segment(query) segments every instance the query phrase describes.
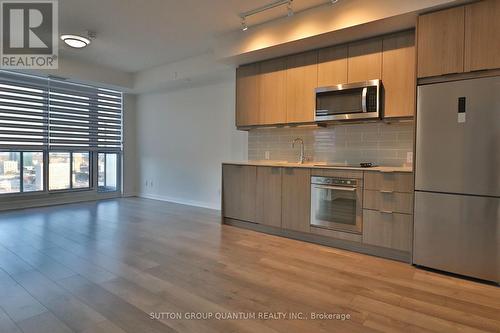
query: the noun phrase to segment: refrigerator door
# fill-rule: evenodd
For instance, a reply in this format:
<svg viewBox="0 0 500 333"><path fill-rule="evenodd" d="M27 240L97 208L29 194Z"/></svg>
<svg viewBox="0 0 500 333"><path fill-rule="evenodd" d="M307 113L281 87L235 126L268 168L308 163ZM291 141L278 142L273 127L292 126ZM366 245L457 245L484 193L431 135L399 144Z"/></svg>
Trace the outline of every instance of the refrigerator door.
<svg viewBox="0 0 500 333"><path fill-rule="evenodd" d="M500 198L482 197L424 192L415 192L415 210L413 263L419 265L500 283Z"/></svg>
<svg viewBox="0 0 500 333"><path fill-rule="evenodd" d="M416 175L415 186L416 190L496 196L500 196L500 77L492 77L418 86L418 93L416 151Z"/></svg>

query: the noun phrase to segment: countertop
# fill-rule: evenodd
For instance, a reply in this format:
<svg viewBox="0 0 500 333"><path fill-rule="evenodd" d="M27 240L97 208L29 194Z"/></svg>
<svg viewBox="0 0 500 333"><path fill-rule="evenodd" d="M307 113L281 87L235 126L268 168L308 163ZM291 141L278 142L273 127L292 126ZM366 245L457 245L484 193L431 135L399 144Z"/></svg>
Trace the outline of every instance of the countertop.
<svg viewBox="0 0 500 333"><path fill-rule="evenodd" d="M410 173L414 170L410 167L381 166L366 168L336 164L329 164L325 162L306 162L302 164L298 163L282 161L262 160L258 160L256 161L239 161L223 162L222 164L238 165L259 166L282 167L302 168L319 169L327 169L350 170L368 171L389 172L406 172Z"/></svg>

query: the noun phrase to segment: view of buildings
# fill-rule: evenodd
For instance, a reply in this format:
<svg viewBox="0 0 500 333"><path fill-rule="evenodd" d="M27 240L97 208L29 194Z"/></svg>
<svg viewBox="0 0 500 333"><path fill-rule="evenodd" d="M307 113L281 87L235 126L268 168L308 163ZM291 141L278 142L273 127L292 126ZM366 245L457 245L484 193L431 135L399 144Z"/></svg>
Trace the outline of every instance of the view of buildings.
<svg viewBox="0 0 500 333"><path fill-rule="evenodd" d="M21 152L0 152L0 193L16 193L21 191ZM23 180L22 184L23 188L23 192L28 192L39 191L43 189L43 154L40 152L25 152L23 156Z"/></svg>
<svg viewBox="0 0 500 333"><path fill-rule="evenodd" d="M43 169L44 161L42 152L0 152L0 193L13 193L42 191L44 182L43 175ZM90 187L90 164L88 152L80 153L73 153L73 168L71 168L71 153L67 152L63 153L49 153L49 190L54 190L71 189L71 184L70 180L72 177L72 188L86 188ZM21 153L22 155L22 183L21 180Z"/></svg>

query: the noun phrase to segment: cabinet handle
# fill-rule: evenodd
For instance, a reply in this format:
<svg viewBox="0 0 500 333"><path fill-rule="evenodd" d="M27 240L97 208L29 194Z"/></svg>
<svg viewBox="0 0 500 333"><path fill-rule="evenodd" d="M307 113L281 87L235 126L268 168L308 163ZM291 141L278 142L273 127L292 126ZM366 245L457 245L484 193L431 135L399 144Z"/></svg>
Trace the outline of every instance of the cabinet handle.
<svg viewBox="0 0 500 333"><path fill-rule="evenodd" d="M392 190L380 190L379 192L383 194L392 194L395 192Z"/></svg>
<svg viewBox="0 0 500 333"><path fill-rule="evenodd" d="M393 211L389 211L381 210L379 212L383 214L387 214L392 215L393 213Z"/></svg>

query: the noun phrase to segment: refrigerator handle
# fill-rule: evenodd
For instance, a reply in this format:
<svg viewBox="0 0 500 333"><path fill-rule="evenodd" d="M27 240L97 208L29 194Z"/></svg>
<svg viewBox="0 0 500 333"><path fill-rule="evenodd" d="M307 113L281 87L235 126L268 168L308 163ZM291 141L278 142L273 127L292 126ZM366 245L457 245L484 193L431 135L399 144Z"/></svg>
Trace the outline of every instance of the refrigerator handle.
<svg viewBox="0 0 500 333"><path fill-rule="evenodd" d="M367 87L364 87L362 90L362 112L365 113L367 112Z"/></svg>

